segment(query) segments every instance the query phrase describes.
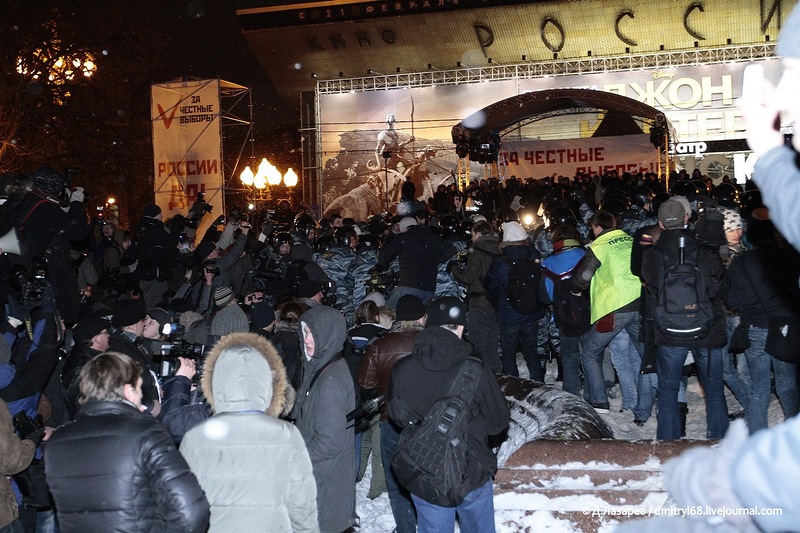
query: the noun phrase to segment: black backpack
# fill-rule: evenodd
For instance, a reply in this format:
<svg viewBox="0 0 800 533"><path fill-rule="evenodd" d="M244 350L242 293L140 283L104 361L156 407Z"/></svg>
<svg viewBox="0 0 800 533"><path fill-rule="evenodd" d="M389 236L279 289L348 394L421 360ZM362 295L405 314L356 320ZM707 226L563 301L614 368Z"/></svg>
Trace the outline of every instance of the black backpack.
<svg viewBox="0 0 800 533"><path fill-rule="evenodd" d="M575 337L585 334L591 327L591 310L588 290L584 290L577 294L572 293L569 287L569 280L575 267L560 275L543 266L541 274L553 281L553 313L555 317L555 322L564 335L571 337Z"/></svg>
<svg viewBox="0 0 800 533"><path fill-rule="evenodd" d="M680 260L675 260L662 253L663 265L659 282L659 294L654 313L655 327L665 336L674 340L694 340L704 338L707 334L715 317L713 306L707 295L707 281L705 273L698 266L699 252L695 252L691 257L684 257L684 237L680 237Z"/></svg>
<svg viewBox="0 0 800 533"><path fill-rule="evenodd" d="M467 476L467 466L469 455L468 433L467 429L470 404L474 395L482 370L482 361L476 357L470 355L462 365L446 396L434 403L422 421L407 427L402 431L391 459L391 466L400 484L413 494L435 505L451 507L461 504L468 493Z"/></svg>
<svg viewBox="0 0 800 533"><path fill-rule="evenodd" d="M540 311L544 308L539 296L539 286L541 274L541 268L539 262L529 259L516 260L502 259L510 266L510 270L508 280L508 297L511 307L520 313L525 314L532 314Z"/></svg>

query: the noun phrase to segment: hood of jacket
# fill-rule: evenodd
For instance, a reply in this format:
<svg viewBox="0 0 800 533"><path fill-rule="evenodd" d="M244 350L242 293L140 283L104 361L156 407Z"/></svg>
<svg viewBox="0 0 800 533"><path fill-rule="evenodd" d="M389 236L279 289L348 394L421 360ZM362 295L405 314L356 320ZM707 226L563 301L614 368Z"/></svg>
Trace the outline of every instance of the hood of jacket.
<svg viewBox="0 0 800 533"><path fill-rule="evenodd" d="M462 340L453 332L439 326L431 326L425 328L416 336L412 356L418 359L420 363L425 369L433 371L441 371L461 364L467 356L471 355L474 350L470 344Z"/></svg>
<svg viewBox="0 0 800 533"><path fill-rule="evenodd" d="M342 350L347 336L347 328L345 319L341 312L331 307L320 305L312 308L305 312L299 319L301 326L298 330L300 338L300 346L305 355L305 345L302 324L306 325L311 332L314 340L314 353L310 361L314 367L324 364Z"/></svg>
<svg viewBox="0 0 800 533"><path fill-rule="evenodd" d="M206 356L200 386L214 413L245 411L261 411L273 417L288 413L294 402L294 392L286 377L286 371L280 355L270 341L258 334L247 332L229 334L221 338Z"/></svg>
<svg viewBox="0 0 800 533"><path fill-rule="evenodd" d="M500 243L499 237L495 235L483 235L474 241L473 245L473 249L482 251L494 257L500 254L498 247Z"/></svg>

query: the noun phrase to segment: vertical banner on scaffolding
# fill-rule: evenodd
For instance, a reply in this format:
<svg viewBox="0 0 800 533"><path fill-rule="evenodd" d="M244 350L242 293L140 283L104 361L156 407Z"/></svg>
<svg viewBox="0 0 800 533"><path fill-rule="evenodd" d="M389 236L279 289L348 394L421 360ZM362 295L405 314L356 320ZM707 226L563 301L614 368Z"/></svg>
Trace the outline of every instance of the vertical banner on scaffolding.
<svg viewBox="0 0 800 533"><path fill-rule="evenodd" d="M151 90L151 114L154 156L154 189L156 202L162 210L165 219L178 214L186 215L200 192L205 192L205 201L214 207L211 213L204 216L196 233L201 236L210 223L223 213L224 183L222 154L220 84L218 79L153 84Z"/></svg>

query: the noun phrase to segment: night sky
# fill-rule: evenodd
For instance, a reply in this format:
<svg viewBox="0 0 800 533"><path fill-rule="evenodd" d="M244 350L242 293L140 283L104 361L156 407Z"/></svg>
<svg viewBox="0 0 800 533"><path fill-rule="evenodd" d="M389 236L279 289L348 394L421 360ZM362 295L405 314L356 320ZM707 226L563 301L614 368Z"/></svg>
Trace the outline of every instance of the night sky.
<svg viewBox="0 0 800 533"><path fill-rule="evenodd" d="M165 79L153 81L165 81L182 76L201 78L218 77L230 82L253 87L254 121L257 132L273 128L277 124L297 125L299 118L293 116L277 95L260 64L250 49L242 33L232 2L192 0L187 2L163 1L164 13L153 13L154 17L164 16L174 20L174 37L161 60Z"/></svg>

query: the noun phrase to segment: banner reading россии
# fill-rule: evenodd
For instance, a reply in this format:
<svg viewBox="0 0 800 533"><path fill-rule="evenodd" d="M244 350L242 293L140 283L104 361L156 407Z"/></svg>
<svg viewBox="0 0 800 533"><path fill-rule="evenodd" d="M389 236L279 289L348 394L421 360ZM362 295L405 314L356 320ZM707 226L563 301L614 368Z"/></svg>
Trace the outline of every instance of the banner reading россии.
<svg viewBox="0 0 800 533"><path fill-rule="evenodd" d="M162 210L165 219L178 214L186 215L200 192L206 192L205 200L215 207L210 216L205 216L197 234L202 235L206 226L223 212L223 176L220 99L220 83L218 79L153 84L151 91L151 112L154 158L154 187L156 202Z"/></svg>

